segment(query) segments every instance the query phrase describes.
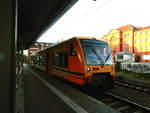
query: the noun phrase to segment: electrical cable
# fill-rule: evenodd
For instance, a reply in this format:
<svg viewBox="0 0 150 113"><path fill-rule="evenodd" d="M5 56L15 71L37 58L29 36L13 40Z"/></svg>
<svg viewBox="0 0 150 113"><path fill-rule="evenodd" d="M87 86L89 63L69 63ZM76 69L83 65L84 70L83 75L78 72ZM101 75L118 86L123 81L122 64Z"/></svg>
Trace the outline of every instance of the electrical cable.
<svg viewBox="0 0 150 113"><path fill-rule="evenodd" d="M93 11L95 13L97 11L112 1L113 0L109 0L107 1L93 10L86 14L85 15L83 18L78 20L79 21L86 17L87 17L92 14L93 14ZM96 0L92 0L95 1L96 3Z"/></svg>

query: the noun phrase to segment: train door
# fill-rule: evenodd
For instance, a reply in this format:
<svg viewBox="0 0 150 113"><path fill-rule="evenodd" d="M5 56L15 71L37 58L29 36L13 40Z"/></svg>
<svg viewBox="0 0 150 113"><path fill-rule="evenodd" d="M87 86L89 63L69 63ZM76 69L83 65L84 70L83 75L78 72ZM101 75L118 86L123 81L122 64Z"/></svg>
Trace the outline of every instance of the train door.
<svg viewBox="0 0 150 113"><path fill-rule="evenodd" d="M52 76L53 66L53 62L52 53L50 53L49 56L49 72L50 76Z"/></svg>
<svg viewBox="0 0 150 113"><path fill-rule="evenodd" d="M47 54L47 71L48 75L52 76L52 54L48 53Z"/></svg>
<svg viewBox="0 0 150 113"><path fill-rule="evenodd" d="M46 71L48 75L49 73L49 53L47 53L46 56Z"/></svg>

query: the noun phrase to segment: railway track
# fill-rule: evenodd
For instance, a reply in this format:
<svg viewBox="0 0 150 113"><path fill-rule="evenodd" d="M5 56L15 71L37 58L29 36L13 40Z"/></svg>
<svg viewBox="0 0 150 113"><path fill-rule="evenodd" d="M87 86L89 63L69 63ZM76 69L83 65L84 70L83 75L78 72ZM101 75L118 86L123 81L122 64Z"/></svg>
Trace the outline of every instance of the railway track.
<svg viewBox="0 0 150 113"><path fill-rule="evenodd" d="M106 92L102 94L97 94L93 96L93 97L107 105L111 107L112 108L113 108L122 113L150 113L150 108L146 107L136 103L130 101L126 99L120 97L108 92Z"/></svg>
<svg viewBox="0 0 150 113"><path fill-rule="evenodd" d="M122 98L109 92L100 93L96 90L94 94L90 92L86 92L81 88L80 90L90 96L98 100L114 109L120 112L121 113L150 113L150 108L140 104L136 103L124 98ZM147 87L143 85L134 84L132 83L128 83L129 84L128 85L124 85L124 84L128 84L127 83L128 82L121 83L123 82L119 81L116 82L115 80L115 85L119 85L119 86L124 87L131 88L137 90L141 92L141 91L144 92L149 93L149 91L148 87ZM76 87L72 86L75 88L79 89L80 88ZM120 84L118 83L120 82Z"/></svg>
<svg viewBox="0 0 150 113"><path fill-rule="evenodd" d="M145 84L141 85L143 84L138 84L131 82L133 83L126 81L125 82L122 78L122 80L116 80L114 83L115 85L128 88L142 92L150 94L150 87L143 85Z"/></svg>
<svg viewBox="0 0 150 113"><path fill-rule="evenodd" d="M98 100L114 109L120 112L121 113L150 113L150 108L139 104L120 97L109 92L104 92L106 93L98 93L92 94L92 97ZM82 88L79 89L79 88L71 84L68 84L71 86L79 90L84 92ZM90 93L89 95L86 91L86 95L87 93L90 97L91 95Z"/></svg>

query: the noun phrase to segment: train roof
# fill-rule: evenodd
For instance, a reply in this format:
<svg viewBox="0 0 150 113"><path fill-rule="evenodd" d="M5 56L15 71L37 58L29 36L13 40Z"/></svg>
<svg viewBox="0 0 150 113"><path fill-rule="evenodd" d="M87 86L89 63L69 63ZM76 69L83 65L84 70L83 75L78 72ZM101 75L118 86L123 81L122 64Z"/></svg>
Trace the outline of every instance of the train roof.
<svg viewBox="0 0 150 113"><path fill-rule="evenodd" d="M75 37L78 39L91 39L96 40L106 43L108 42L104 41L103 41L98 38L92 37L85 37L81 36L83 37Z"/></svg>
<svg viewBox="0 0 150 113"><path fill-rule="evenodd" d="M100 41L107 44L108 43L97 38L93 37L80 36L78 37L74 37L59 43L57 43L51 46L41 50L40 50L35 53L41 53L50 49L51 48L55 47L56 46L60 46L58 45L64 44L71 41L72 40L79 39L77 40L82 39L91 39Z"/></svg>

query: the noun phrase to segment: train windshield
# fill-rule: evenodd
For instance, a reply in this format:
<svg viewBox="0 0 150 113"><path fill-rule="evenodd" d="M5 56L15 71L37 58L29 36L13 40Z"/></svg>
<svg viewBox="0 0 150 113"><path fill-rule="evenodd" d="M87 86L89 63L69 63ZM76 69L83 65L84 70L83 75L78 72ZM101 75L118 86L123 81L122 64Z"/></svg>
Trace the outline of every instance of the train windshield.
<svg viewBox="0 0 150 113"><path fill-rule="evenodd" d="M86 39L82 39L80 40L83 50L85 59L86 65L106 65L114 63L112 61L112 59L111 52L107 43L97 40L93 39L94 40Z"/></svg>

